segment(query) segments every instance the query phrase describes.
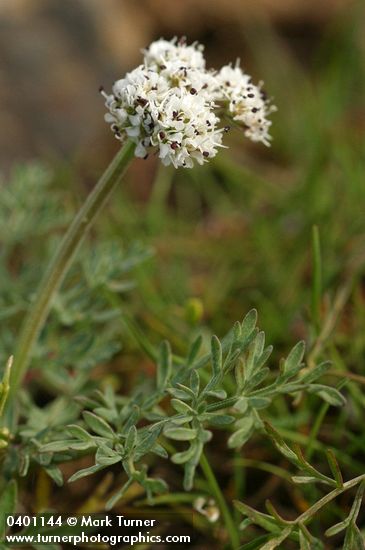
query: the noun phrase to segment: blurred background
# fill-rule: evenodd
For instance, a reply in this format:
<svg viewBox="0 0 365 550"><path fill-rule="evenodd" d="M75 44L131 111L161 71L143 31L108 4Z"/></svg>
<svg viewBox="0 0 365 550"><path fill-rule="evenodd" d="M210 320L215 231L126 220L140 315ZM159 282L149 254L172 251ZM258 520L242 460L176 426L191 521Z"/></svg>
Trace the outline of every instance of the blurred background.
<svg viewBox="0 0 365 550"><path fill-rule="evenodd" d="M257 0L253 2L242 0L223 1L195 0L176 1L166 0L147 0L143 2L127 0L0 0L0 121L2 130L0 138L0 162L5 167L18 159L53 156L70 159L93 152L89 160L95 158L95 150L101 155L112 142L102 119L104 110L102 99L97 92L102 83L108 90L114 81L141 62L140 50L156 38L187 35L189 41L198 40L205 44L208 63L219 66L240 57L245 68L259 78L280 78L280 87L285 102L285 89L293 86L281 67L276 65L275 54L268 45L265 29L269 28L276 33L286 56L293 56L303 69L308 70L315 51L333 23L347 18L354 4L348 0ZM255 60L255 55L263 54L271 70L263 74Z"/></svg>

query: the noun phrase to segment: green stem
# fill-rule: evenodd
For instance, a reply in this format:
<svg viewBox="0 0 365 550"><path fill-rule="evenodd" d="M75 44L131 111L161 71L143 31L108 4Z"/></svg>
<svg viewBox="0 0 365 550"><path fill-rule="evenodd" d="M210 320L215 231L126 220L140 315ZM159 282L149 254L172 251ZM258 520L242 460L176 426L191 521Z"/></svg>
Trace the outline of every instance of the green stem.
<svg viewBox="0 0 365 550"><path fill-rule="evenodd" d="M240 545L240 536L236 525L232 517L224 497L219 486L213 471L204 453L202 453L200 460L200 465L207 480L210 488L222 514L231 542L233 550L236 550Z"/></svg>
<svg viewBox="0 0 365 550"><path fill-rule="evenodd" d="M1 418L8 398L9 390L9 384L11 369L13 362L13 356L11 356L8 360L5 369L2 381L0 384L0 420Z"/></svg>
<svg viewBox="0 0 365 550"><path fill-rule="evenodd" d="M11 371L10 382L9 400L14 396L23 379L30 362L33 347L46 321L54 296L61 284L80 244L93 223L96 217L119 182L134 154L134 144L128 141L116 155L92 191L69 227L53 257L40 283L36 297L25 318L14 355L14 363Z"/></svg>
<svg viewBox="0 0 365 550"><path fill-rule="evenodd" d="M312 246L313 268L312 297L312 320L316 336L318 336L321 319L321 303L322 281L322 274L321 253L319 231L318 226L314 225L312 229Z"/></svg>
<svg viewBox="0 0 365 550"><path fill-rule="evenodd" d="M322 404L316 417L311 430L309 436L308 446L306 450L306 457L309 463L314 451L314 443L316 439L323 421L326 415L330 405L326 402Z"/></svg>
<svg viewBox="0 0 365 550"><path fill-rule="evenodd" d="M173 176L173 168L171 167L167 168L160 163L158 168L157 175L154 179L154 184L149 201L149 205L147 213L147 219L150 231L154 232L160 229L163 222L166 218L164 215L164 207L171 187Z"/></svg>
<svg viewBox="0 0 365 550"><path fill-rule="evenodd" d="M365 473L343 484L343 486L335 489L331 492L324 496L324 497L314 504L296 519L293 523L297 524L301 523L305 523L311 520L317 514L319 510L338 496L353 487L361 483L365 478Z"/></svg>

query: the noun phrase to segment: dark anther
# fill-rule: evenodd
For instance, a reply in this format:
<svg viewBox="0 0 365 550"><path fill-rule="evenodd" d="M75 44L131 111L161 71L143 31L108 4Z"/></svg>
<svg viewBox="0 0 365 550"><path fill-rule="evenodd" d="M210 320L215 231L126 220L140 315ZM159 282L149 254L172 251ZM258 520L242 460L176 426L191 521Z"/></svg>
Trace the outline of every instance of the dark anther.
<svg viewBox="0 0 365 550"><path fill-rule="evenodd" d="M160 130L159 135L160 139L164 139L165 137L165 133L161 131Z"/></svg>
<svg viewBox="0 0 365 550"><path fill-rule="evenodd" d="M252 98L254 98L254 94L253 93L249 93L247 96L247 97Z"/></svg>
<svg viewBox="0 0 365 550"><path fill-rule="evenodd" d="M145 98L139 97L138 97L136 101L137 104L143 107L147 105L148 103L148 102Z"/></svg>
<svg viewBox="0 0 365 550"><path fill-rule="evenodd" d="M258 112L259 109L254 107L255 108L253 108L250 110L254 113Z"/></svg>
<svg viewBox="0 0 365 550"><path fill-rule="evenodd" d="M210 121L208 120L206 120L206 123L209 128L211 125Z"/></svg>
<svg viewBox="0 0 365 550"><path fill-rule="evenodd" d="M178 112L177 111L173 111L172 116L173 114L173 119L174 119L178 116Z"/></svg>
<svg viewBox="0 0 365 550"><path fill-rule="evenodd" d="M230 82L228 81L226 81L225 84L226 86L230 86Z"/></svg>
<svg viewBox="0 0 365 550"><path fill-rule="evenodd" d="M167 68L166 65L162 64L161 66L160 64L160 69L163 70Z"/></svg>
<svg viewBox="0 0 365 550"><path fill-rule="evenodd" d="M261 97L264 101L267 100L268 96L266 91L265 90L261 90Z"/></svg>
<svg viewBox="0 0 365 550"><path fill-rule="evenodd" d="M98 91L99 89L100 94L101 93L104 91L104 87L101 85L100 85Z"/></svg>
<svg viewBox="0 0 365 550"><path fill-rule="evenodd" d="M176 150L179 146L179 144L175 141L171 143L170 147L174 150Z"/></svg>
<svg viewBox="0 0 365 550"><path fill-rule="evenodd" d="M202 87L202 89L207 89L208 88L208 84L206 82Z"/></svg>
<svg viewBox="0 0 365 550"><path fill-rule="evenodd" d="M191 88L190 90L190 94L194 95L198 92L197 91L195 88Z"/></svg>
<svg viewBox="0 0 365 550"><path fill-rule="evenodd" d="M232 128L229 126L225 126L224 128L224 132L226 132L226 133Z"/></svg>
<svg viewBox="0 0 365 550"><path fill-rule="evenodd" d="M205 158L208 158L209 156L209 152L205 151L202 153Z"/></svg>

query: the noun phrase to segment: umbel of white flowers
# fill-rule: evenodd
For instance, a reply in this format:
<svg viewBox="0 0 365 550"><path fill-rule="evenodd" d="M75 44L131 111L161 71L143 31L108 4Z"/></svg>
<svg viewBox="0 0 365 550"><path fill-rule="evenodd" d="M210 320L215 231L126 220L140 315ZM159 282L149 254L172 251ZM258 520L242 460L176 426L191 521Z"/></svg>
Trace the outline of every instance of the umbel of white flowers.
<svg viewBox="0 0 365 550"><path fill-rule="evenodd" d="M136 144L135 155L146 159L150 152L157 153L164 164L191 168L196 160L200 165L216 155L218 148L222 146L222 135L227 129L226 122L242 128L245 135L253 141L270 144L269 128L271 124L267 116L276 109L267 98L262 88L262 82L257 86L251 82L251 77L244 73L238 62L235 66L227 65L218 70L207 69L202 45L195 43L187 45L185 38L180 39L174 38L171 42L161 39L151 44L148 49L141 51L144 55L144 63L113 84L111 95L107 94L101 89L108 112L105 117L117 139L123 142L128 138Z"/></svg>

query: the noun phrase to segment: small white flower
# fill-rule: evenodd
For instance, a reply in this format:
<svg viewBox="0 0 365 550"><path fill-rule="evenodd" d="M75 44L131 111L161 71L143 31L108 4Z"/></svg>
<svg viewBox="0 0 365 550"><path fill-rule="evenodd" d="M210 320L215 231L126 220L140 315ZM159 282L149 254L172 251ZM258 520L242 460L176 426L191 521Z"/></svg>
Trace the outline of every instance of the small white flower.
<svg viewBox="0 0 365 550"><path fill-rule="evenodd" d="M229 111L235 121L242 125L245 130L245 135L253 141L260 141L269 147L270 141L269 129L271 122L266 117L271 113L277 109L270 105L262 88L262 83L257 86L252 83L251 77L244 73L238 65L234 67L229 65L223 67L216 77L220 84L221 96L222 99L226 98L229 102Z"/></svg>
<svg viewBox="0 0 365 550"><path fill-rule="evenodd" d="M208 501L205 497L199 497L193 502L194 509L206 517L210 523L214 523L218 520L220 516L220 512L217 506L215 501L211 497Z"/></svg>
<svg viewBox="0 0 365 550"><path fill-rule="evenodd" d="M234 67L227 65L218 72L206 69L202 46L198 42L188 46L185 41L175 39L171 41L159 40L153 43L144 52L144 63L115 82L109 96L102 90L108 112L105 116L117 138L123 142L129 138L136 144L135 156L145 158L151 153L157 154L164 164L176 167L193 167L194 163L202 164L217 154L218 148L222 146L222 134L226 128L222 124L222 119L232 120L245 129L245 135L254 141L261 141L268 146L270 137L268 133L270 122L266 117L275 109L270 107L261 89L261 85L255 87L251 82L251 78L243 72L239 66Z"/></svg>
<svg viewBox="0 0 365 550"><path fill-rule="evenodd" d="M159 147L159 156L164 164L172 164L176 167L192 167L195 159L200 165L216 155L218 146L221 146L222 132L217 126L219 119L210 108L203 97L193 95L182 89L179 94L171 93L164 102L151 139L151 144Z"/></svg>
<svg viewBox="0 0 365 550"><path fill-rule="evenodd" d="M172 41L168 41L161 39L154 42L147 49L143 50L145 65L150 68L162 70L167 67L169 63L177 62L181 66L205 70L205 60L203 53L204 47L196 42L191 45L187 45L185 37L179 40L175 37Z"/></svg>

